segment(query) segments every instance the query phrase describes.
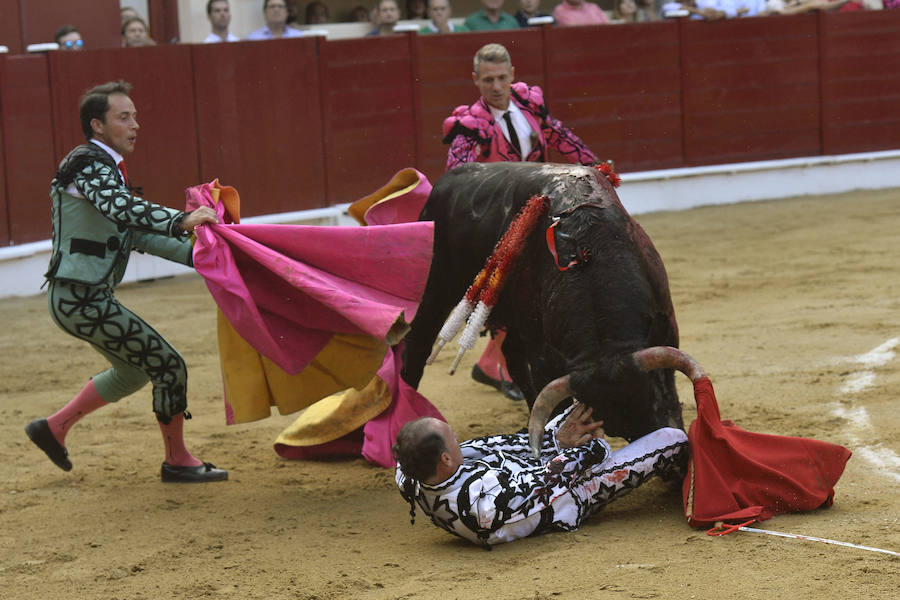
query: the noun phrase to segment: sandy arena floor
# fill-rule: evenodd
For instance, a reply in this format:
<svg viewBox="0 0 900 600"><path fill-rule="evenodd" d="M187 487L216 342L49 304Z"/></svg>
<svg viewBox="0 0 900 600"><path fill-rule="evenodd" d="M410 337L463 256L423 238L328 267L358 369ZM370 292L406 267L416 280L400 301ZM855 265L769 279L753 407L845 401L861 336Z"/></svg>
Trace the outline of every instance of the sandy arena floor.
<svg viewBox="0 0 900 600"><path fill-rule="evenodd" d="M157 478L163 450L150 408L150 387L79 422L67 439L75 470L60 472L29 442L22 429L30 419L52 413L105 365L97 353L59 331L49 319L43 297L0 301L0 445L4 459L0 468L0 597L85 600L189 598L282 599L611 599L895 598L900 585L900 558L851 548L749 533L712 538L685 525L679 494L653 482L599 514L579 532L527 539L486 552L434 528L422 514L411 528L407 506L394 488L393 473L357 459L328 462L283 461L272 451L272 441L293 415L228 428L224 424L214 326L214 304L198 276L122 286L117 296L173 341L189 362L191 380L189 443L198 455L230 470L230 482L198 486L163 485ZM710 372L724 416L753 431L815 437L847 445L854 453L838 486L834 508L811 513L777 517L758 526L900 551L900 314L900 191L878 191L652 214L639 217L666 263L682 337L680 344ZM462 375L446 376L447 352L427 373L421 390L440 408L463 438L518 429L526 422L526 409ZM678 377L687 423L695 415L687 378Z"/></svg>

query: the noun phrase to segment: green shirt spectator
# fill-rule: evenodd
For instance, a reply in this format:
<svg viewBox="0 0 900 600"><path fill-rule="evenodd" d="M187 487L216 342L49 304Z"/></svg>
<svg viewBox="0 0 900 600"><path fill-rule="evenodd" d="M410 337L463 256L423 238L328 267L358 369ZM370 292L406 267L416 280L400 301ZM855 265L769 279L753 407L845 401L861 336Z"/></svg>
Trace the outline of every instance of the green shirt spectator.
<svg viewBox="0 0 900 600"><path fill-rule="evenodd" d="M502 11L503 0L481 0L482 10L467 17L464 23L468 30L474 31L515 29L520 28L517 20L511 15Z"/></svg>

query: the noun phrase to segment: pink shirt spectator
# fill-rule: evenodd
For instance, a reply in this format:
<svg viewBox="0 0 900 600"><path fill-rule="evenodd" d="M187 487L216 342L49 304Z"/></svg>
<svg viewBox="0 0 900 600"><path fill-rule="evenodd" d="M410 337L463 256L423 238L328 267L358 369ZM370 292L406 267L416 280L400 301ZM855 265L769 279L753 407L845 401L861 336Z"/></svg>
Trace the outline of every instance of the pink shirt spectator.
<svg viewBox="0 0 900 600"><path fill-rule="evenodd" d="M564 1L554 8L552 15L557 25L564 26L592 25L609 23L609 19L601 8L597 5L590 2L582 2L578 7Z"/></svg>

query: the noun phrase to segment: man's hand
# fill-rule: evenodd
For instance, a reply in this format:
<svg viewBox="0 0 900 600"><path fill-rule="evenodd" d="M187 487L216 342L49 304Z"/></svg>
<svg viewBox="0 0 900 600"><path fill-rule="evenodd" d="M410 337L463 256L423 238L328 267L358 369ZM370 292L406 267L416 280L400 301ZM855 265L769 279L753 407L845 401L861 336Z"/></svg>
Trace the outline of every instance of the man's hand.
<svg viewBox="0 0 900 600"><path fill-rule="evenodd" d="M578 402L575 407L557 431L556 438L560 448L570 448L586 444L593 438L601 438L605 435L602 426L604 421L591 421L592 408Z"/></svg>
<svg viewBox="0 0 900 600"><path fill-rule="evenodd" d="M181 223L181 227L188 232L193 232L194 228L205 223L219 223L218 219L214 209L207 207L200 207L185 216Z"/></svg>

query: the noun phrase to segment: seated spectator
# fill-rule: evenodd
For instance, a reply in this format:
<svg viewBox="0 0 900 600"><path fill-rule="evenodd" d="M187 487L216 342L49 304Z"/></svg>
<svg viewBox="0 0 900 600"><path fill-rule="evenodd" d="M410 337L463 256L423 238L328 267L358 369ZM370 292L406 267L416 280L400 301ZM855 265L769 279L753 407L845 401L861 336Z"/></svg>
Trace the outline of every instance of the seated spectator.
<svg viewBox="0 0 900 600"><path fill-rule="evenodd" d="M767 0L764 14L780 14L787 15L802 14L818 10L828 11L837 10L849 2L849 0Z"/></svg>
<svg viewBox="0 0 900 600"><path fill-rule="evenodd" d="M693 19L718 20L725 18L734 18L766 14L766 0L695 0L694 7L683 5L691 14Z"/></svg>
<svg viewBox="0 0 900 600"><path fill-rule="evenodd" d="M370 11L363 6L357 6L351 11L350 18L350 22L371 22L371 18Z"/></svg>
<svg viewBox="0 0 900 600"><path fill-rule="evenodd" d="M636 0L636 22L642 22L657 21L661 19L662 12L660 0Z"/></svg>
<svg viewBox="0 0 900 600"><path fill-rule="evenodd" d="M311 25L328 23L330 20L330 16L328 8L323 2L315 1L306 6L306 23Z"/></svg>
<svg viewBox="0 0 900 600"><path fill-rule="evenodd" d="M411 20L416 19L425 19L427 18L426 0L407 0L406 5L406 18Z"/></svg>
<svg viewBox="0 0 900 600"><path fill-rule="evenodd" d="M377 25L373 30L366 34L368 36L392 35L394 27L400 19L400 9L397 0L378 0L375 6Z"/></svg>
<svg viewBox="0 0 900 600"><path fill-rule="evenodd" d="M578 26L604 24L609 23L609 19L604 12L598 5L584 0L565 0L555 7L552 15L557 25L564 26Z"/></svg>
<svg viewBox="0 0 900 600"><path fill-rule="evenodd" d="M62 25L55 34L54 40L58 45L60 50L83 50L83 40L79 31L74 25Z"/></svg>
<svg viewBox="0 0 900 600"><path fill-rule="evenodd" d="M883 9L900 9L900 0L883 0Z"/></svg>
<svg viewBox="0 0 900 600"><path fill-rule="evenodd" d="M121 31L122 35L122 43L123 47L132 47L155 46L156 42L150 37L148 28L144 20L139 17L131 17L123 23Z"/></svg>
<svg viewBox="0 0 900 600"><path fill-rule="evenodd" d="M300 25L300 20L301 6L299 0L285 0L288 14L286 23L290 26L295 26Z"/></svg>
<svg viewBox="0 0 900 600"><path fill-rule="evenodd" d="M613 22L629 23L633 23L637 22L637 18L638 10L636 0L616 0L613 9Z"/></svg>
<svg viewBox="0 0 900 600"><path fill-rule="evenodd" d="M248 40L266 40L301 37L305 35L303 31L291 27L287 24L288 16L288 8L285 0L264 0L263 10L264 14L265 26L250 33L247 37Z"/></svg>
<svg viewBox="0 0 900 600"><path fill-rule="evenodd" d="M239 38L230 32L229 29L231 18L230 8L228 0L208 0L206 9L208 18L211 25L211 33L205 38L204 43L234 42L239 41Z"/></svg>
<svg viewBox="0 0 900 600"><path fill-rule="evenodd" d="M495 30L514 29L519 28L519 22L511 15L502 11L503 0L481 0L482 10L468 16L464 23L467 28L472 31Z"/></svg>
<svg viewBox="0 0 900 600"><path fill-rule="evenodd" d="M430 22L422 27L419 32L421 34L448 33L468 31L465 25L455 25L449 21L452 16L452 10L449 0L429 0L428 5L428 15L430 18Z"/></svg>
<svg viewBox="0 0 900 600"><path fill-rule="evenodd" d="M549 15L540 11L540 0L519 0L519 9L514 15L514 17L521 27L528 27L528 19L536 17L545 17Z"/></svg>
<svg viewBox="0 0 900 600"><path fill-rule="evenodd" d="M139 13L133 7L128 6L122 7L120 11L121 21L123 25L129 19L136 17L140 17Z"/></svg>

